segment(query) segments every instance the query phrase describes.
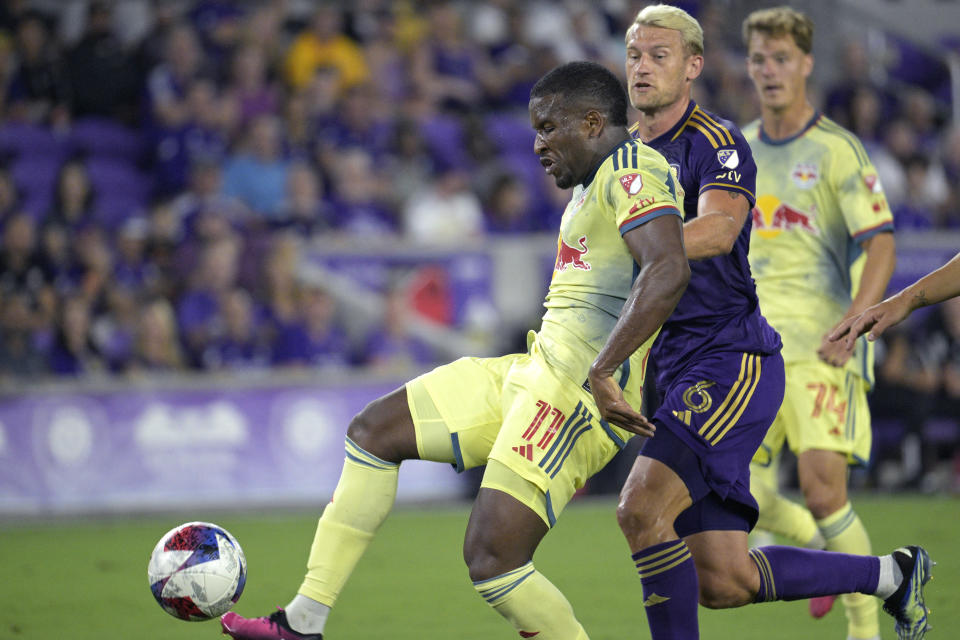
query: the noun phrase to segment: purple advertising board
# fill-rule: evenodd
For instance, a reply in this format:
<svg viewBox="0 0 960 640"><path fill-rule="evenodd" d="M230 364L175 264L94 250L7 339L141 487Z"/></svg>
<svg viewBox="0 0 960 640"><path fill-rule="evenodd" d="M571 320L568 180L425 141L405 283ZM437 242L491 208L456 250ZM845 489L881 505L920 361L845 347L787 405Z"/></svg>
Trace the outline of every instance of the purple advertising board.
<svg viewBox="0 0 960 640"><path fill-rule="evenodd" d="M94 393L42 393L0 397L0 515L115 512L202 507L240 507L270 505L324 504L333 493L344 459L343 441L350 418L372 399L398 386L380 383L330 387L302 386L147 390L126 388ZM425 500L461 496L464 485L449 465L415 461L402 465L398 500Z"/></svg>

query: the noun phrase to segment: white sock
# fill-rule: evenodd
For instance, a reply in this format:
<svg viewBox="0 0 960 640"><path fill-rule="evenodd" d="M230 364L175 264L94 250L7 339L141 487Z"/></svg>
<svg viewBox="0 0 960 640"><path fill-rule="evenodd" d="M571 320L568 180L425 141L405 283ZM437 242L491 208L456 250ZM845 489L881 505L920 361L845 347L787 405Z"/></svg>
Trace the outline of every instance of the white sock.
<svg viewBox="0 0 960 640"><path fill-rule="evenodd" d="M805 548L809 549L820 550L824 550L826 547L826 540L822 533L818 529L812 538L806 543Z"/></svg>
<svg viewBox="0 0 960 640"><path fill-rule="evenodd" d="M297 594L284 610L289 624L292 629L300 633L311 634L323 633L326 621L331 609L330 607L300 594Z"/></svg>
<svg viewBox="0 0 960 640"><path fill-rule="evenodd" d="M892 554L879 557L880 567L878 585L875 594L879 598L884 600L890 597L897 589L900 585L903 579L903 575L899 565Z"/></svg>

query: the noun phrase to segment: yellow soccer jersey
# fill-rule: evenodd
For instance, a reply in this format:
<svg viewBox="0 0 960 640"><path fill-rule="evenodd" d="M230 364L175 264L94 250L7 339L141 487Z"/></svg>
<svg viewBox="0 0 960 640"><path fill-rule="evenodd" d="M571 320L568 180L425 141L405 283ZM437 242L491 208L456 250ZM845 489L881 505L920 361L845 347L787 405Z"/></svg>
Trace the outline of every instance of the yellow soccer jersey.
<svg viewBox="0 0 960 640"><path fill-rule="evenodd" d="M856 293L865 259L859 244L876 233L893 230L893 219L873 165L857 137L818 112L798 135L774 142L765 135L758 120L742 130L752 149L758 170L749 259L763 314L783 337L783 357L787 363L814 360L824 334L842 318ZM872 348L862 338L846 368L872 382Z"/></svg>
<svg viewBox="0 0 960 640"><path fill-rule="evenodd" d="M640 270L621 235L661 215L682 215L677 204L675 184L666 160L659 153L636 140L627 140L610 154L584 183L575 187L561 220L557 254L552 278L544 305L546 309L538 342L548 363L579 383L585 380L590 365L606 341ZM630 369L642 372L642 362L631 362L635 358L643 359L646 350L639 350L620 374L621 386L625 386ZM642 387L639 374L632 382Z"/></svg>

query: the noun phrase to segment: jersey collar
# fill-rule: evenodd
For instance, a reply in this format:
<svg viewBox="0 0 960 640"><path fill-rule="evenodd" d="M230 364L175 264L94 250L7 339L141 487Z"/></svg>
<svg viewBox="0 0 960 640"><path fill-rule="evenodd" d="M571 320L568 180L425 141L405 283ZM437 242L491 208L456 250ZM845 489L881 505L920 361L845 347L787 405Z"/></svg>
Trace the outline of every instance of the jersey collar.
<svg viewBox="0 0 960 640"><path fill-rule="evenodd" d="M676 137L678 133L685 125L693 112L697 107L697 103L691 98L687 108L683 114L673 126L667 131L646 143L647 145L655 148L659 145L665 144L671 141Z"/></svg>
<svg viewBox="0 0 960 640"><path fill-rule="evenodd" d="M798 133L783 139L774 140L767 135L764 129L762 119L759 124L759 131L758 136L760 140L767 144L777 146L784 145L789 143L804 135L810 129L819 121L823 114L817 109L811 118Z"/></svg>
<svg viewBox="0 0 960 640"><path fill-rule="evenodd" d="M628 137L620 144L615 147L603 158L599 161L581 183L583 188L587 188L592 182L602 164L622 147L632 142L632 138Z"/></svg>

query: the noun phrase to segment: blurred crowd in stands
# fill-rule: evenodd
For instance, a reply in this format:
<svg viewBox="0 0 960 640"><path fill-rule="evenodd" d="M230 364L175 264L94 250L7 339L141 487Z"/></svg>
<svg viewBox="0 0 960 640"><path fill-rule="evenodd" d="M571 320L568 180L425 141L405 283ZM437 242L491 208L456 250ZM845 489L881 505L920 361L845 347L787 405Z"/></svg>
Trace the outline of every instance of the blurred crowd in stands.
<svg viewBox="0 0 960 640"><path fill-rule="evenodd" d="M11 0L0 6L0 380L194 370L243 371L290 367L425 365L438 356L404 330L404 291L390 292L385 319L358 338L323 282L301 276L301 257L310 243L397 241L458 249L492 235L555 231L567 197L545 176L534 156L526 110L529 88L545 71L569 59L596 59L623 76L623 34L640 6L624 0L600 2L425 2L377 0L334 2L224 0L85 2L82 12L48 11L49 3ZM960 127L951 127L949 74L942 61L890 36L891 59L882 61L855 38L836 44L833 83L815 88L822 110L862 138L882 178L899 229L960 229ZM884 343L877 373L887 414L918 434L932 416L957 416L960 400L960 305L944 304ZM745 73L738 16L705 0L679 3L700 19L705 29L708 62L696 96L702 105L744 125L759 113Z"/></svg>

